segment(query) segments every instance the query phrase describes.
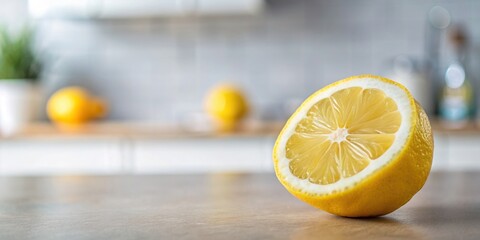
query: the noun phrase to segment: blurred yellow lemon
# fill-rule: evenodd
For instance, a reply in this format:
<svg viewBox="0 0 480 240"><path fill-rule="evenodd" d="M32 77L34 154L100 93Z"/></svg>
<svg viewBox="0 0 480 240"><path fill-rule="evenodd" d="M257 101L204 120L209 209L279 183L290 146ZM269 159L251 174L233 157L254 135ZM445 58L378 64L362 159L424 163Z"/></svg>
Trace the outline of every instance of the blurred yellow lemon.
<svg viewBox="0 0 480 240"><path fill-rule="evenodd" d="M248 113L248 104L246 99L242 91L234 86L230 85L220 85L210 90L205 100L205 107L207 111L219 124L220 129L225 130L233 130L236 126L239 121Z"/></svg>
<svg viewBox="0 0 480 240"><path fill-rule="evenodd" d="M106 115L106 105L104 101L98 98L91 96L87 90L83 88L74 86L61 89L54 93L49 100L47 104L47 113L49 118L55 123L68 124L81 124L96 118L100 118Z"/></svg>
<svg viewBox="0 0 480 240"><path fill-rule="evenodd" d="M405 87L391 80L381 77L369 75L363 75L348 78L332 84L316 92L305 101L290 118L279 135L273 151L274 166L278 179L293 195L314 206L336 215L352 217L366 217L384 215L397 209L410 200L423 186L430 172L433 154L433 144L432 131L426 114Z"/></svg>

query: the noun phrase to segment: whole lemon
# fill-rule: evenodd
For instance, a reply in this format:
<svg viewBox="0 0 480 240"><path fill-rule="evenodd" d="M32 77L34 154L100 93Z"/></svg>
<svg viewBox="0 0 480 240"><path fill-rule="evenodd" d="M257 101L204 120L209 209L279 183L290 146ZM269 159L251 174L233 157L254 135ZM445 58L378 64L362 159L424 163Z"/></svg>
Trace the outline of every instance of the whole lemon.
<svg viewBox="0 0 480 240"><path fill-rule="evenodd" d="M241 119L247 115L248 111L248 104L245 96L242 91L238 88L232 85L219 85L210 90L205 100L205 107L209 115L216 119L219 124L220 129L225 130L233 130Z"/></svg>
<svg viewBox="0 0 480 240"><path fill-rule="evenodd" d="M74 86L72 87L67 87L59 90L51 96L47 104L47 115L53 122L65 124L79 124L87 122L93 119L102 117L106 115L106 105L104 101L98 98L91 96L87 90L81 87Z"/></svg>

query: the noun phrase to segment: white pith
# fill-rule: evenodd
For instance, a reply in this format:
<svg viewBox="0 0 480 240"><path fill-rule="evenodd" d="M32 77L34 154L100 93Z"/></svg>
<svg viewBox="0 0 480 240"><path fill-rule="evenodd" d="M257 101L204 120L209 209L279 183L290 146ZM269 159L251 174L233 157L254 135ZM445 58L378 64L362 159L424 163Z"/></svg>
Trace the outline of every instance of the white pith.
<svg viewBox="0 0 480 240"><path fill-rule="evenodd" d="M316 195L323 195L335 192L341 191L354 185L374 172L387 164L402 149L406 142L411 128L412 109L411 106L411 96L403 89L393 84L366 77L352 80L331 87L322 92L317 93L300 107L290 120L288 126L283 130L282 134L277 141L276 155L278 160L277 167L278 174L282 175L284 180L293 188ZM306 115L308 111L314 104L340 90L352 87L361 87L365 89L370 88L382 90L386 95L394 100L397 105L402 120L399 128L395 135L395 139L389 149L381 156L375 160L371 160L369 165L364 169L351 177L343 178L336 182L331 184L323 185L312 183L306 179L301 179L297 177L290 172L289 165L290 160L286 158L285 146L288 140L295 131L296 126ZM339 142L349 133L340 128L329 136L330 140Z"/></svg>

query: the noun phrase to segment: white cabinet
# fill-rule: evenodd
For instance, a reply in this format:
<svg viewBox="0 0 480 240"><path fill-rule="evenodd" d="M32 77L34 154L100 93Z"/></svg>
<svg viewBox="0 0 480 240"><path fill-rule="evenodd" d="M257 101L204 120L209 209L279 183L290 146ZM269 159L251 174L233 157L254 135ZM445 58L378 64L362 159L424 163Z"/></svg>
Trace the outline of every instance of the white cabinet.
<svg viewBox="0 0 480 240"><path fill-rule="evenodd" d="M434 139L434 155L432 165L432 170L446 170L448 167L448 139L445 135L441 135L439 136L435 136Z"/></svg>
<svg viewBox="0 0 480 240"><path fill-rule="evenodd" d="M249 172L268 171L272 171L271 156L271 152L274 138L266 137L250 138L227 138L191 139L157 140L136 140L133 145L133 173L185 173L200 172L223 171L245 171Z"/></svg>
<svg viewBox="0 0 480 240"><path fill-rule="evenodd" d="M12 140L0 141L0 175L35 175L58 174L102 174L117 173L122 170L122 159L120 145L118 140L64 139L24 139L20 140Z"/></svg>
<svg viewBox="0 0 480 240"><path fill-rule="evenodd" d="M480 170L480 137L475 135L466 135L462 136L450 136L448 140L449 140L448 159L448 168L452 170Z"/></svg>
<svg viewBox="0 0 480 240"><path fill-rule="evenodd" d="M231 172L273 172L273 167L271 154L275 140L274 136L241 137L237 136L213 137L145 138L137 137L113 137L109 138L89 137L73 137L13 139L4 139L0 141L0 175L41 175L52 174L56 175L71 174L143 174L176 173ZM480 170L480 135L438 134L435 137L435 149L432 170Z"/></svg>
<svg viewBox="0 0 480 240"><path fill-rule="evenodd" d="M239 1L223 0L77 0L73 1L57 0L29 0L29 11L31 16L35 18L75 18L104 19L162 17L183 16L198 15L250 15L260 13L265 4L263 0L243 0Z"/></svg>

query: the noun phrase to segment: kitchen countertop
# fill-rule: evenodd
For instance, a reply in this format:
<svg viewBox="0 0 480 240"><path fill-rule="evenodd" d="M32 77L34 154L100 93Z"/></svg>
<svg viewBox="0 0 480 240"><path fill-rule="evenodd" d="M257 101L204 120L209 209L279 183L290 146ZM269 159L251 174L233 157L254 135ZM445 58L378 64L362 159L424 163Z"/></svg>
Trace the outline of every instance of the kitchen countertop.
<svg viewBox="0 0 480 240"><path fill-rule="evenodd" d="M103 176L93 177L75 176L53 177L0 177L0 239L480 239L480 173L457 173L437 172L431 174L425 187L406 205L392 214L378 218L356 219L337 217L313 208L291 196L277 181L273 174L244 175L240 174L134 176Z"/></svg>

